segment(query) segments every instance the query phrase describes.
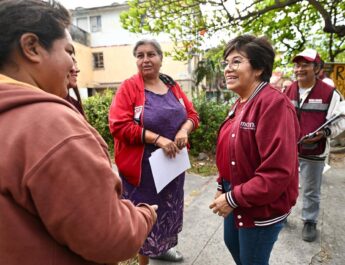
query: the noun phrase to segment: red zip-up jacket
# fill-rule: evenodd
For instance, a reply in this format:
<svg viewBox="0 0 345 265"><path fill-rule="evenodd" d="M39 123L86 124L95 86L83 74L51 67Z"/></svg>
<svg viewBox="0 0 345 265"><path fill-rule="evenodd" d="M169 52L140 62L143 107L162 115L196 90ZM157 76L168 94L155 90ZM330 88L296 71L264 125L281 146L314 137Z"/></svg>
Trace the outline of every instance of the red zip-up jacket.
<svg viewBox="0 0 345 265"><path fill-rule="evenodd" d="M114 148L115 162L120 172L126 179L130 183L135 186L140 185L142 159L144 150L143 127L143 113L145 101L144 85L144 81L141 74L136 74L122 83L119 88L112 102L109 113L109 125L111 133L114 138ZM160 78L171 90L181 104L186 108L187 114L187 118L193 122L194 126L194 130L198 127L199 121L198 115L193 106L179 85L170 77L160 73Z"/></svg>
<svg viewBox="0 0 345 265"><path fill-rule="evenodd" d="M279 91L268 84L261 83L239 113L234 117L228 137L230 137L228 155L222 162L217 159L218 172L226 172L218 177L218 182L221 186L222 180L228 180L231 184L231 191L226 194L227 201L234 210L234 219L238 227L244 227L265 226L283 220L290 212L291 208L296 202L298 194L298 173L297 142L299 135L299 127L294 108L287 97ZM222 134L222 127L219 133ZM226 165L230 163L230 168ZM227 119L222 126L227 122Z"/></svg>

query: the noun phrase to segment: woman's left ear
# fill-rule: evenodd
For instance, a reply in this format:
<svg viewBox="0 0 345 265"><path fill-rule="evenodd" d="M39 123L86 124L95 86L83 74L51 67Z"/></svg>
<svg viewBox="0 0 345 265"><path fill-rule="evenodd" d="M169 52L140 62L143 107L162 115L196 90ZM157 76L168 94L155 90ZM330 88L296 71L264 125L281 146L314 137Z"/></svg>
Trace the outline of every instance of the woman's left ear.
<svg viewBox="0 0 345 265"><path fill-rule="evenodd" d="M38 63L41 61L40 50L42 47L39 41L39 39L37 35L32 33L24 33L20 38L20 46L24 57L34 63Z"/></svg>
<svg viewBox="0 0 345 265"><path fill-rule="evenodd" d="M255 76L257 78L259 78L263 72L263 70L257 70Z"/></svg>

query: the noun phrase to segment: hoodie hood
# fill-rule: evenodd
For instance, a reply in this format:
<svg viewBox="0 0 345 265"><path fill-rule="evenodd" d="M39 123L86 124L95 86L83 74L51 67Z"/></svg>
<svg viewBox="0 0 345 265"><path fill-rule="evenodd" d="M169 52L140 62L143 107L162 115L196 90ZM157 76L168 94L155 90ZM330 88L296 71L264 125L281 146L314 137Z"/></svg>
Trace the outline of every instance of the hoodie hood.
<svg viewBox="0 0 345 265"><path fill-rule="evenodd" d="M31 85L26 86L17 84L0 82L0 114L11 110L12 109L32 104L43 102L53 102L65 105L69 107L74 110L73 106L63 99L56 96L48 93L40 89L35 89L29 86Z"/></svg>

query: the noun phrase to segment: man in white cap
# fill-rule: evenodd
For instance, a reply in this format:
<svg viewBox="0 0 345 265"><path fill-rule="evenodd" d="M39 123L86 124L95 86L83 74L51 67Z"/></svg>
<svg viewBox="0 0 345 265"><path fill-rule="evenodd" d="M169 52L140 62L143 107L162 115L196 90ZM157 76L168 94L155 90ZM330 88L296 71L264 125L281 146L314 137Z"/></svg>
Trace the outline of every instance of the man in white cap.
<svg viewBox="0 0 345 265"><path fill-rule="evenodd" d="M307 49L296 55L293 60L294 64L294 73L296 77L296 81L287 89L286 94L290 98L296 109L301 129L301 136L304 136L314 131L327 121L333 115L335 110L340 102L341 98L338 92L332 87L318 79L320 68L321 58L315 50ZM315 240L317 236L316 226L319 214L322 177L322 173L325 165L325 160L329 152L329 139L336 136L344 130L344 120L342 119L315 133L315 135L300 142L298 147L300 171L301 176L303 197L302 218L304 225L302 233L303 240L311 242Z"/></svg>

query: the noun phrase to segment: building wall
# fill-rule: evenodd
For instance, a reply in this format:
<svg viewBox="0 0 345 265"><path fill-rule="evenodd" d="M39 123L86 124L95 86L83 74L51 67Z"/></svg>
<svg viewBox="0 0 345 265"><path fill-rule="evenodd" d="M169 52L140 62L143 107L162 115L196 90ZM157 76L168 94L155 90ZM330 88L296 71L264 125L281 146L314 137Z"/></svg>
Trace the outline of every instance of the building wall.
<svg viewBox="0 0 345 265"><path fill-rule="evenodd" d="M91 44L92 47L114 45L121 45L126 44L133 41L134 36L127 31L121 28L121 24L119 20L119 16L121 12L125 10L125 7L119 7L116 9L112 9L96 8L85 10L85 12L77 11L82 13L73 18L73 24L77 25L77 18L87 18L87 26L83 29L93 34L92 35ZM90 17L100 15L101 15L102 26L102 30L98 32L91 32L90 27Z"/></svg>
<svg viewBox="0 0 345 265"><path fill-rule="evenodd" d="M122 25L120 21L120 13L127 10L128 6L125 4L118 4L118 5L102 7L94 8L78 9L73 11L72 24L77 25L78 18L86 18L87 24L83 29L91 34L91 47L122 45L133 44L139 39L146 37L150 38L150 34L140 34L132 33L122 28ZM101 31L97 32L91 32L90 21L90 17L101 15L102 27ZM155 37L160 41L168 41L169 39L166 34L161 34Z"/></svg>
<svg viewBox="0 0 345 265"><path fill-rule="evenodd" d="M151 36L140 34L133 34L122 28L120 21L120 13L128 8L128 5L119 5L95 8L81 9L77 9L72 12L73 24L77 25L77 18L86 18L86 23L83 24L83 30L89 32L90 36L89 46L75 42L76 53L76 57L80 71L78 83L80 88L115 88L124 80L128 78L137 72L136 61L132 53L133 47L138 40L145 38L152 38ZM190 95L191 88L193 84L191 74L194 68L194 61L190 62L185 62L175 61L169 57L164 57L161 72L169 75L179 82L185 92ZM102 27L101 32L91 32L90 27L90 17L101 15ZM93 69L93 53L103 52L104 69ZM156 38L161 44L163 51L170 51L172 48L172 44L168 39L166 35L162 34Z"/></svg>
<svg viewBox="0 0 345 265"><path fill-rule="evenodd" d="M94 74L92 64L93 66L92 57L92 50L91 48L81 44L77 42L74 42L74 46L76 51L76 59L79 70L80 68L80 72L78 75L78 87L89 87L92 85L93 81L93 76Z"/></svg>
<svg viewBox="0 0 345 265"><path fill-rule="evenodd" d="M78 85L80 88L85 87L93 88L94 87L105 87L118 86L123 81L137 72L136 60L132 53L134 45L127 45L91 48L75 42L76 55L76 59L78 63L78 66L81 71L78 77ZM177 81L187 93L190 93L191 85L191 73L189 71L188 63L182 63L178 61L174 61L171 57L164 57L161 72L169 75ZM104 62L104 69L93 69L92 52L103 52ZM163 51L168 51L172 49L172 44L161 43Z"/></svg>

